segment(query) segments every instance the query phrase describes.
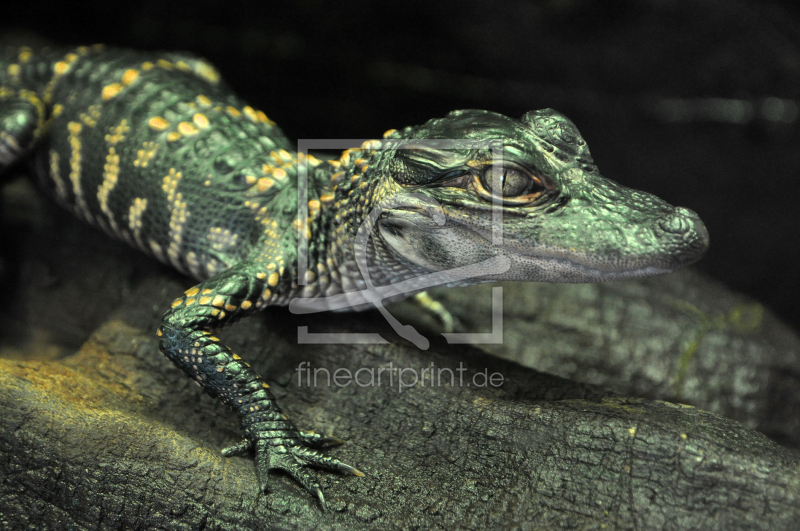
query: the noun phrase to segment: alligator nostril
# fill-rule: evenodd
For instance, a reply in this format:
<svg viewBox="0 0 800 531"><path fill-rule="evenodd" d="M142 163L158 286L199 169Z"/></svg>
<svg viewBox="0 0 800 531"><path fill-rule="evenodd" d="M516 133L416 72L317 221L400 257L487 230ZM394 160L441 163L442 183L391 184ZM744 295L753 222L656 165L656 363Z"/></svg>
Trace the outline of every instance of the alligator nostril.
<svg viewBox="0 0 800 531"><path fill-rule="evenodd" d="M680 235L688 233L692 228L693 224L689 217L696 217L696 215L692 216L693 213L687 209L677 208L672 215L658 222L659 227L666 232L673 234Z"/></svg>

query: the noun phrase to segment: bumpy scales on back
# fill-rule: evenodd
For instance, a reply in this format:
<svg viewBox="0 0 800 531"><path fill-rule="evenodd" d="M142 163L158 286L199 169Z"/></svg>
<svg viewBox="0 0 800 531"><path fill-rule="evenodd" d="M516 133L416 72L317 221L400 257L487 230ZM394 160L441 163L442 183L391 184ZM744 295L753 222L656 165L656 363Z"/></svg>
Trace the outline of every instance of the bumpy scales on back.
<svg viewBox="0 0 800 531"><path fill-rule="evenodd" d="M698 260L709 244L706 229L693 211L672 206L651 195L623 187L600 176L578 131L569 119L550 109L527 113L520 121L486 111L457 111L417 127L391 131L326 163L293 151L291 144L265 114L245 104L222 83L214 67L190 54L142 53L94 46L65 50L7 49L0 58L0 167L29 155L42 186L77 216L201 281L171 304L158 331L161 352L212 395L221 399L240 416L245 439L222 453L229 456L254 450L260 488L267 490L269 469L284 469L325 505L322 491L307 465L360 476L359 470L312 449L342 442L335 438L299 431L279 408L266 383L251 367L209 332L269 305L284 305L296 297L329 296L365 288L364 271L375 286L394 284L436 272L451 285L501 280L580 282L611 280L666 272ZM494 257L504 258L507 268L469 278L447 278L447 271ZM308 267L298 279L298 243L308 248ZM307 167L308 189L298 193L298 167ZM365 240L356 238L365 222L372 236ZM366 256L366 271L357 257Z"/></svg>

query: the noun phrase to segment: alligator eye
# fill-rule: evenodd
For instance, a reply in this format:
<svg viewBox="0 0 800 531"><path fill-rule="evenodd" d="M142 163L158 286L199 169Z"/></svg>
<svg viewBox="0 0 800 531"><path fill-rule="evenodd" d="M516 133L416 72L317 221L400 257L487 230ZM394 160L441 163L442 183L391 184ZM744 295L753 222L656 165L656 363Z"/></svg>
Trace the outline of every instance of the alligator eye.
<svg viewBox="0 0 800 531"><path fill-rule="evenodd" d="M482 173L476 175L473 181L477 192L482 198L490 201L497 197L506 205L524 205L532 202L542 195L546 188L540 179L536 178L520 168L494 164L486 166Z"/></svg>

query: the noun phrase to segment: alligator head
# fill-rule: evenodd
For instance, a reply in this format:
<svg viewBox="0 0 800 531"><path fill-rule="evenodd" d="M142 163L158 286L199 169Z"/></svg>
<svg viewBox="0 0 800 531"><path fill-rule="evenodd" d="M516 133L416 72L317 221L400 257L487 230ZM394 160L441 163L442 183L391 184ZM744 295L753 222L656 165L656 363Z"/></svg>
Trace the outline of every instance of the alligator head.
<svg viewBox="0 0 800 531"><path fill-rule="evenodd" d="M501 273L478 275L460 284L497 280L580 282L614 280L667 272L699 260L709 245L708 231L692 210L675 207L650 194L622 186L600 175L581 134L570 120L556 111L546 109L527 113L518 121L489 111L459 110L416 127L387 132L383 140L369 142L357 153L346 153L333 181L338 206L332 222L344 240L354 242L358 229L368 222L373 233L368 248L371 271L384 282L394 282L430 272L445 271L502 256L510 265ZM344 245L337 245L336 253L350 256Z"/></svg>

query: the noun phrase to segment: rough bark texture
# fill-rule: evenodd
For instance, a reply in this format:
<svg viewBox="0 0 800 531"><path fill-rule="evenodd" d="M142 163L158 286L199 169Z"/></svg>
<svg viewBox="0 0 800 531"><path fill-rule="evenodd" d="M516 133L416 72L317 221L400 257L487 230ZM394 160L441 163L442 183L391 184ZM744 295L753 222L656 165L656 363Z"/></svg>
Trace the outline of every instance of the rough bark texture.
<svg viewBox="0 0 800 531"><path fill-rule="evenodd" d="M191 282L58 213L31 216L41 202L19 186L9 189L4 226L27 237L4 246L2 279L6 328L0 352L0 529L227 529L304 528L339 529L406 528L633 529L792 529L800 516L800 463L797 428L797 338L763 309L690 272L639 282L602 286L505 286L504 344L491 346L448 345L431 332L437 327L409 305L392 308L400 320L411 319L434 340L429 352L420 352L396 337L377 313L298 316L278 307L223 332L221 336L267 377L286 411L299 426L337 435L348 441L329 452L368 473L363 479L320 473L331 511L322 515L314 500L288 478L275 474L269 496L258 495L252 459L221 457L219 449L240 439L236 420L225 407L206 396L158 353L154 334L162 309ZM412 369L467 367L462 385L386 386L338 386L298 384L298 363L330 370L393 367ZM461 330L489 330L489 291L438 292L460 319ZM297 345L297 326L316 332L381 332L389 345ZM489 350L573 379L566 381L490 355ZM503 374L501 387L474 385L476 372ZM652 400L676 397L736 418L740 423L693 407ZM598 383L644 398L632 398L574 381ZM783 447L744 424L766 431L787 445Z"/></svg>

